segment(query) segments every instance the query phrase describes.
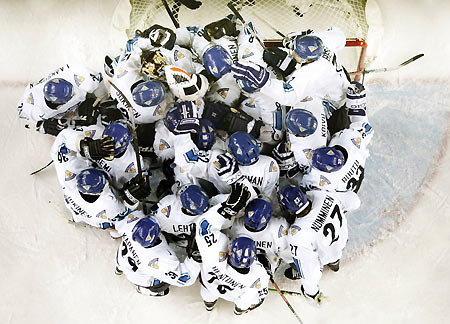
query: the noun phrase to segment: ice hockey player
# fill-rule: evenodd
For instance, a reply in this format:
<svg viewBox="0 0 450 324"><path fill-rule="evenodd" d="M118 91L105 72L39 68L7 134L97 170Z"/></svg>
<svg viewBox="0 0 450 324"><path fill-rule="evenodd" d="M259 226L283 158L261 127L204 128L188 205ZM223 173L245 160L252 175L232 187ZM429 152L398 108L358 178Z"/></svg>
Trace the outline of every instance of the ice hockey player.
<svg viewBox="0 0 450 324"><path fill-rule="evenodd" d="M116 254L116 275L125 274L128 280L135 285L138 292L144 295L151 296L166 296L169 292L169 286L185 287L193 284L198 276L200 269L200 264L188 256L182 263L178 258L161 233L161 229L156 220L151 217L146 217L141 211L133 213L134 217L127 217L126 224L119 229L123 232L122 241Z"/></svg>
<svg viewBox="0 0 450 324"><path fill-rule="evenodd" d="M303 176L301 183L306 187L311 188L316 188L329 191L344 191L351 190L357 193L364 178L364 169L366 161L369 156L368 146L375 132L369 123L366 111L366 92L363 85L354 81L348 88L347 93L346 106L351 123L349 127L334 134L332 138L326 147L318 148L311 152L312 167L310 172Z"/></svg>
<svg viewBox="0 0 450 324"><path fill-rule="evenodd" d="M287 139L279 144L273 149L272 153L280 168L281 176L286 175L288 179L296 184L297 175L308 173L311 168L311 151L319 147L326 146L329 138L329 133L327 129L327 121L321 98L313 97L306 97L302 101L290 110L286 116L285 123L287 130L286 134Z"/></svg>
<svg viewBox="0 0 450 324"><path fill-rule="evenodd" d="M291 224L288 233L288 241L294 263L285 272L285 276L292 280L301 279L301 292L312 304L320 306L323 300L323 295L319 287L319 282L321 278L323 267L327 266L334 271L338 271L342 252L347 242L348 236L347 219L345 213L359 208L360 200L354 192L334 193L318 190L304 192L301 188L288 184L279 191L279 201L287 221Z"/></svg>
<svg viewBox="0 0 450 324"><path fill-rule="evenodd" d="M327 104L327 118L337 109L343 106L345 102L345 94L350 81L346 74L345 69L341 66L336 57L335 52L343 48L346 42L345 36L339 28L331 27L327 31L315 32L308 31L300 33L290 33L282 43L291 51L293 57L300 66L289 75L286 81L270 78L267 69L253 63L240 61L233 64L232 71L236 79L260 89L260 93L276 99L280 104L288 106L295 106L307 95L314 94L322 98Z"/></svg>
<svg viewBox="0 0 450 324"><path fill-rule="evenodd" d="M66 64L37 82L28 85L18 105L18 110L19 118L24 118L27 122L25 127L29 128L33 127L41 133L48 134L55 136L62 130L70 126L72 128L96 124L99 112L96 107L100 101L108 97L108 92L103 82L102 74L94 71L86 67Z"/></svg>
<svg viewBox="0 0 450 324"><path fill-rule="evenodd" d="M236 215L246 204L250 196L247 187L238 182L233 185L230 195L225 202L212 207L198 219L196 227L196 242L202 258L201 275L201 294L206 308L209 312L214 308L219 298L235 303L234 314L239 315L252 310L261 305L268 293L268 287L269 277L264 268L256 259L256 248L255 243L251 238L243 236L238 237L231 241L221 230L223 223Z"/></svg>
<svg viewBox="0 0 450 324"><path fill-rule="evenodd" d="M229 232L232 239L241 236L247 236L252 238L256 244L257 252L257 258L264 266L269 273L273 275L283 259L287 263L292 263L292 259L287 242L287 234L289 225L285 219L280 217L273 217L272 212L272 206L268 201L261 198L257 198L250 201L246 207L244 217L236 220Z"/></svg>

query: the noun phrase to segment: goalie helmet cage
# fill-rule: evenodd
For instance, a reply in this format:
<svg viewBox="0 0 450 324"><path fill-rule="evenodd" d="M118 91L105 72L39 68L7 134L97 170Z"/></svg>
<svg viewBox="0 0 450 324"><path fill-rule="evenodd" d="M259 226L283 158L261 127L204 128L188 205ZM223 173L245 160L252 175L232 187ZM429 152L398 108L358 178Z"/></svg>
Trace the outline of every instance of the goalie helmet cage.
<svg viewBox="0 0 450 324"><path fill-rule="evenodd" d="M347 37L346 47L359 49L351 55L350 63L355 71L350 73L359 82L364 66L365 55L367 46L366 40L368 31L368 25L366 21L365 9L367 0L232 0L202 0L202 5L196 10L189 9L177 0L166 0L168 6L172 12L174 17L182 27L193 25L203 26L209 23L223 18L232 13L226 4L231 2L247 22L252 22L264 40L266 46L281 46L280 36L274 31L279 31L285 35L293 31L301 31L309 29L320 30L325 30L331 26L337 26L344 32ZM135 30L143 30L156 23L173 29L173 24L165 8L162 0L130 0L131 7L129 27L126 32L129 38L134 37ZM350 62L342 62L347 66Z"/></svg>

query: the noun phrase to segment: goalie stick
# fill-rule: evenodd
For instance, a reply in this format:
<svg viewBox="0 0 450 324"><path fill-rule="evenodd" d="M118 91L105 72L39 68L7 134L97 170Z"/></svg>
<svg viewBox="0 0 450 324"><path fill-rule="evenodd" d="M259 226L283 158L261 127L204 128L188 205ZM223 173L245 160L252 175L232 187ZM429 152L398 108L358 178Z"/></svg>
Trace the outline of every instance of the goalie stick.
<svg viewBox="0 0 450 324"><path fill-rule="evenodd" d="M138 176L142 178L142 169L140 157L139 152L139 148L137 140L136 126L135 123L134 112L131 104L129 101L113 82L109 81L110 84L116 91L117 96L121 103L124 104L127 108L129 113L132 129L131 128L133 138L132 139L132 143L135 151L136 157Z"/></svg>

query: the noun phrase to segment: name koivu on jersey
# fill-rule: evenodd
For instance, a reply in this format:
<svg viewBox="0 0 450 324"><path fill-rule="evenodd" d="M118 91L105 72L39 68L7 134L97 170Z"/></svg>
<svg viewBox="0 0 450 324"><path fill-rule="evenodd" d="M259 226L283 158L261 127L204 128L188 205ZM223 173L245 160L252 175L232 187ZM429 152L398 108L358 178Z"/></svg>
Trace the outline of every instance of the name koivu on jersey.
<svg viewBox="0 0 450 324"><path fill-rule="evenodd" d="M325 198L319 213L318 215L312 224L311 227L315 232L318 232L324 224L328 214L330 210L334 203L334 199L331 197L327 195Z"/></svg>

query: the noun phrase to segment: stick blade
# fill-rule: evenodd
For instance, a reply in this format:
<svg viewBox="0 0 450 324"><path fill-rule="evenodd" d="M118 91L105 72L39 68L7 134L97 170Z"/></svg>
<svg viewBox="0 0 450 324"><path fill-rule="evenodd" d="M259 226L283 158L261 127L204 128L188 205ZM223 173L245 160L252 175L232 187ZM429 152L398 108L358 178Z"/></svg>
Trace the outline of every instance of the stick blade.
<svg viewBox="0 0 450 324"><path fill-rule="evenodd" d="M415 56L400 64L400 66L403 66L413 62L414 61L424 56L424 54L419 54Z"/></svg>

